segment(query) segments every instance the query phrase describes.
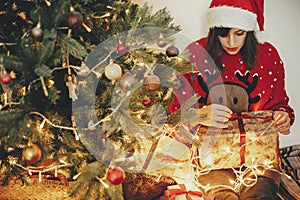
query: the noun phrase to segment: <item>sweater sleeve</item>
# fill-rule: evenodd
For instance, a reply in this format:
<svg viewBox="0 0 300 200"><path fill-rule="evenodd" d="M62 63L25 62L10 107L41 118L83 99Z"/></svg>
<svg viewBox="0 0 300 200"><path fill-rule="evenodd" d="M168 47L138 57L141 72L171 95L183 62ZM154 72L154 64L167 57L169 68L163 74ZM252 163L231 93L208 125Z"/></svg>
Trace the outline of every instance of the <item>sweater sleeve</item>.
<svg viewBox="0 0 300 200"><path fill-rule="evenodd" d="M275 68L275 74L272 89L271 96L269 100L265 105L263 109L267 110L280 111L284 111L288 113L291 121L291 125L292 125L295 119L294 111L289 104L289 98L286 91L285 84L285 71L283 62L280 57L276 49L271 45L270 45L274 54L274 60L273 60Z"/></svg>
<svg viewBox="0 0 300 200"><path fill-rule="evenodd" d="M174 97L171 103L167 106L167 110L172 113L176 113L181 106L183 104L191 97L193 96L194 92L193 88L191 85L190 80L190 76L192 76L192 73L188 73L190 74L183 74L177 77L180 83L180 86L177 88L173 90L174 96Z"/></svg>
<svg viewBox="0 0 300 200"><path fill-rule="evenodd" d="M180 107L182 105L191 97L195 94L199 96L204 96L204 94L201 89L197 83L197 75L199 72L200 66L199 68L200 63L204 61L205 52L206 52L203 46L205 44L206 38L202 38L188 45L185 50L186 50L190 52L189 63L191 63L195 65L196 71L192 73L184 74L178 76L178 78L180 82L181 83L179 88L174 89L174 97L172 102L168 105L167 110L173 113L175 113ZM198 106L202 104L197 104L196 107L200 107Z"/></svg>

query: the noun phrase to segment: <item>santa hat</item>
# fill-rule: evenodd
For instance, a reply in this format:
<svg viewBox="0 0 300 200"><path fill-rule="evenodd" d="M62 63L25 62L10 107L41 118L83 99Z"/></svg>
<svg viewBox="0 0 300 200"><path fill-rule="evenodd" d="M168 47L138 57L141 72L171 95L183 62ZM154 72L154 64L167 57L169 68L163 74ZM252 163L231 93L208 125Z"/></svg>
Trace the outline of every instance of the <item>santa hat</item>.
<svg viewBox="0 0 300 200"><path fill-rule="evenodd" d="M210 28L218 27L237 28L247 31L254 31L259 42L262 43L265 41L264 34L262 34L264 30L264 0L212 0L211 4L209 8L207 18L208 16L208 24Z"/></svg>

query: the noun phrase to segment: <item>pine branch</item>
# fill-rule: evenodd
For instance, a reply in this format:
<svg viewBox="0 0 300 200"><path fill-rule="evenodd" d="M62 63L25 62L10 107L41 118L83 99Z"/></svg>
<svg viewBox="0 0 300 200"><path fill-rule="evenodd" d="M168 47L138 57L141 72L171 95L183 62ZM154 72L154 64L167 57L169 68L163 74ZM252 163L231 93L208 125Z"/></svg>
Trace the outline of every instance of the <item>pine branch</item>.
<svg viewBox="0 0 300 200"><path fill-rule="evenodd" d="M40 65L35 68L35 72L39 77L43 77L47 78L51 77L52 73L51 75L51 71L50 69L47 65L41 64L43 65Z"/></svg>
<svg viewBox="0 0 300 200"><path fill-rule="evenodd" d="M155 27L172 29L173 31L177 32L181 31L180 26L176 26L171 23L173 20L173 19L170 15L170 14L166 8L161 9L154 14L152 14L152 9L153 9L152 5L151 7L146 4L138 11L136 19L137 18L134 23L139 24L135 27Z"/></svg>
<svg viewBox="0 0 300 200"><path fill-rule="evenodd" d="M4 161L5 163L1 165L1 173L2 171L1 178L1 185L3 186L8 184L10 180L13 176L18 178L21 179L22 183L28 185L29 185L31 181L29 177L25 174L17 167L13 165L10 165L8 162Z"/></svg>
<svg viewBox="0 0 300 200"><path fill-rule="evenodd" d="M43 39L39 46L38 45L37 52L38 56L38 60L37 64L40 65L46 63L50 57L51 57L53 52L55 48L56 38L55 39L56 33L57 32L53 29L49 31L45 29Z"/></svg>
<svg viewBox="0 0 300 200"><path fill-rule="evenodd" d="M51 19L53 19L53 25L54 27L58 27L61 22L61 20L65 17L63 16L67 13L66 12L70 7L70 5L71 1L69 0L58 0L56 5L51 14Z"/></svg>
<svg viewBox="0 0 300 200"><path fill-rule="evenodd" d="M105 166L100 162L97 161L90 164L89 164L83 168L79 177L70 189L69 194L71 197L75 197L79 194L81 195L79 196L84 196L90 192L89 190L89 186L95 182L97 182L99 188L101 187L105 187L98 181L97 181L97 177L104 177L106 173L106 166Z"/></svg>
<svg viewBox="0 0 300 200"><path fill-rule="evenodd" d="M72 38L66 36L62 38L61 39L61 47L67 51L71 55L80 60L83 60L88 54L86 50L79 42Z"/></svg>
<svg viewBox="0 0 300 200"><path fill-rule="evenodd" d="M14 109L16 110L12 110L2 111L0 113L0 121L1 121L0 125L1 130L2 130L6 127L8 127L12 125L16 122L24 118L25 114L26 113L22 110L20 110ZM0 131L0 134L4 134L2 133L4 132Z"/></svg>
<svg viewBox="0 0 300 200"><path fill-rule="evenodd" d="M17 70L19 71L24 70L28 67L26 65L23 61L22 62L20 58L14 55L7 56L5 55L1 55L0 59L1 59L0 63L4 63L3 64L6 68L8 70Z"/></svg>

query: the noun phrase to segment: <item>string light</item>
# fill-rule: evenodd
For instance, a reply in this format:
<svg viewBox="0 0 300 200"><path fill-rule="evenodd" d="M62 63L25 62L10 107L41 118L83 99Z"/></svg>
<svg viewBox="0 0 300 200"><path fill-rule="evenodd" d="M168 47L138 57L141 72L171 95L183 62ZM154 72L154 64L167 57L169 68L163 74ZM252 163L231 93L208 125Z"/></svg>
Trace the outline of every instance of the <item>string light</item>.
<svg viewBox="0 0 300 200"><path fill-rule="evenodd" d="M46 121L44 122L52 126L53 127L60 129L62 129L74 131L74 128L72 127L63 126L57 125L53 123L43 115L41 113L37 112L31 112L29 113L33 115L37 115L39 116L44 120Z"/></svg>
<svg viewBox="0 0 300 200"><path fill-rule="evenodd" d="M47 1L49 0L44 0L47 6L50 7L51 6L51 2Z"/></svg>
<svg viewBox="0 0 300 200"><path fill-rule="evenodd" d="M39 128L40 130L43 129L43 128L45 124L46 120L44 119L40 125Z"/></svg>
<svg viewBox="0 0 300 200"><path fill-rule="evenodd" d="M76 129L76 124L74 116L72 114L71 118L72 126L75 137L75 138L78 142L79 139L79 136Z"/></svg>
<svg viewBox="0 0 300 200"><path fill-rule="evenodd" d="M100 16L96 16L92 15L91 18L99 19L109 17L111 16L111 13L105 13L105 14Z"/></svg>
<svg viewBox="0 0 300 200"><path fill-rule="evenodd" d="M96 178L106 189L109 188L109 187L110 186L103 181L107 178L104 178L106 177L100 178L97 176Z"/></svg>
<svg viewBox="0 0 300 200"><path fill-rule="evenodd" d="M76 180L78 179L78 178L81 174L81 172L76 175L72 177L74 178L71 179Z"/></svg>
<svg viewBox="0 0 300 200"><path fill-rule="evenodd" d="M93 30L91 28L84 23L82 23L82 25L86 30L87 32L91 32Z"/></svg>
<svg viewBox="0 0 300 200"><path fill-rule="evenodd" d="M216 169L214 165L214 159L212 155L208 154L204 157L194 153L197 148L193 147L190 158L189 162L189 166L195 170L191 173L186 175L186 177L191 177L189 176L194 175L194 181L193 179L194 184L204 192L206 192L215 188L219 188L219 187L231 189L232 190L238 192L242 186L250 187L256 184L258 176L264 174L268 170L277 171L275 172L282 173L272 165L272 160L264 160L261 162L256 158L252 158L252 163L248 164L242 164L238 169L230 167L235 175L235 179L229 179L229 185L218 185L214 186L209 184L205 185L201 184L201 180L198 178L205 174L209 174L211 171ZM218 166L218 170L224 168L224 165L234 158L235 154L239 154L241 149L245 146L250 144L257 140L261 139L261 138L274 124L280 117L271 122L258 136L251 139L248 139L246 143L240 146L239 150L235 152L227 145L221 146L219 147L224 154L230 155L229 158L222 162L222 165ZM195 135L193 139L195 140L199 139L199 136ZM186 182L183 184L189 185L190 182ZM193 161L198 160L198 164ZM261 163L263 164L256 164Z"/></svg>
<svg viewBox="0 0 300 200"><path fill-rule="evenodd" d="M47 172L52 171L54 170L55 172L55 177L57 177L57 171L58 169L67 167L71 166L71 165L64 162L61 162L64 164L53 166L47 166L31 167L25 167L21 165L16 163L12 163L12 165L16 166L22 169L27 171L30 176L34 173L38 173L39 175L39 182L42 182L42 174Z"/></svg>

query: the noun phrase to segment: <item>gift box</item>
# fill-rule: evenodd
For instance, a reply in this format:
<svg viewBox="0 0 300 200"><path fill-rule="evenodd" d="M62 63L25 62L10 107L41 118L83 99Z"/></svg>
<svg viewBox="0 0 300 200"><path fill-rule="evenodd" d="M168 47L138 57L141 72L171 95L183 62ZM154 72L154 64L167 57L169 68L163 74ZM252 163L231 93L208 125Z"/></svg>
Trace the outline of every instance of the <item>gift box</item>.
<svg viewBox="0 0 300 200"><path fill-rule="evenodd" d="M190 149L185 145L166 134L162 134L158 133L155 140L146 138L142 140L142 148L139 152L135 152L131 157L136 163L134 171L138 173L126 174L126 178L123 184L124 199L129 200L135 200L143 198L146 199L156 199L162 196L168 186L178 184L177 181L185 177L188 172L189 174L189 167L188 163L190 156Z"/></svg>
<svg viewBox="0 0 300 200"><path fill-rule="evenodd" d="M164 191L164 196L169 197L169 200L213 200L214 198L209 197L205 195L201 192L199 191L187 190L184 184L182 184L178 185L168 186L168 189Z"/></svg>
<svg viewBox="0 0 300 200"><path fill-rule="evenodd" d="M244 166L248 167L263 166L269 168L278 166L279 162L279 134L272 118L272 111L255 111L253 112L244 112L240 114L234 114L229 122L228 127L223 129L212 127L200 126L197 132L195 144L194 146L196 154L194 161L201 170L214 169L237 168Z"/></svg>
<svg viewBox="0 0 300 200"><path fill-rule="evenodd" d="M176 179L175 173L179 170L186 170L188 167L188 162L191 156L191 150L184 144L175 139L170 136L163 135L159 137L154 142L150 140L143 140L143 145L144 149L134 155L133 157L137 162L136 170L149 174L156 175L161 175L161 174L172 177Z"/></svg>

